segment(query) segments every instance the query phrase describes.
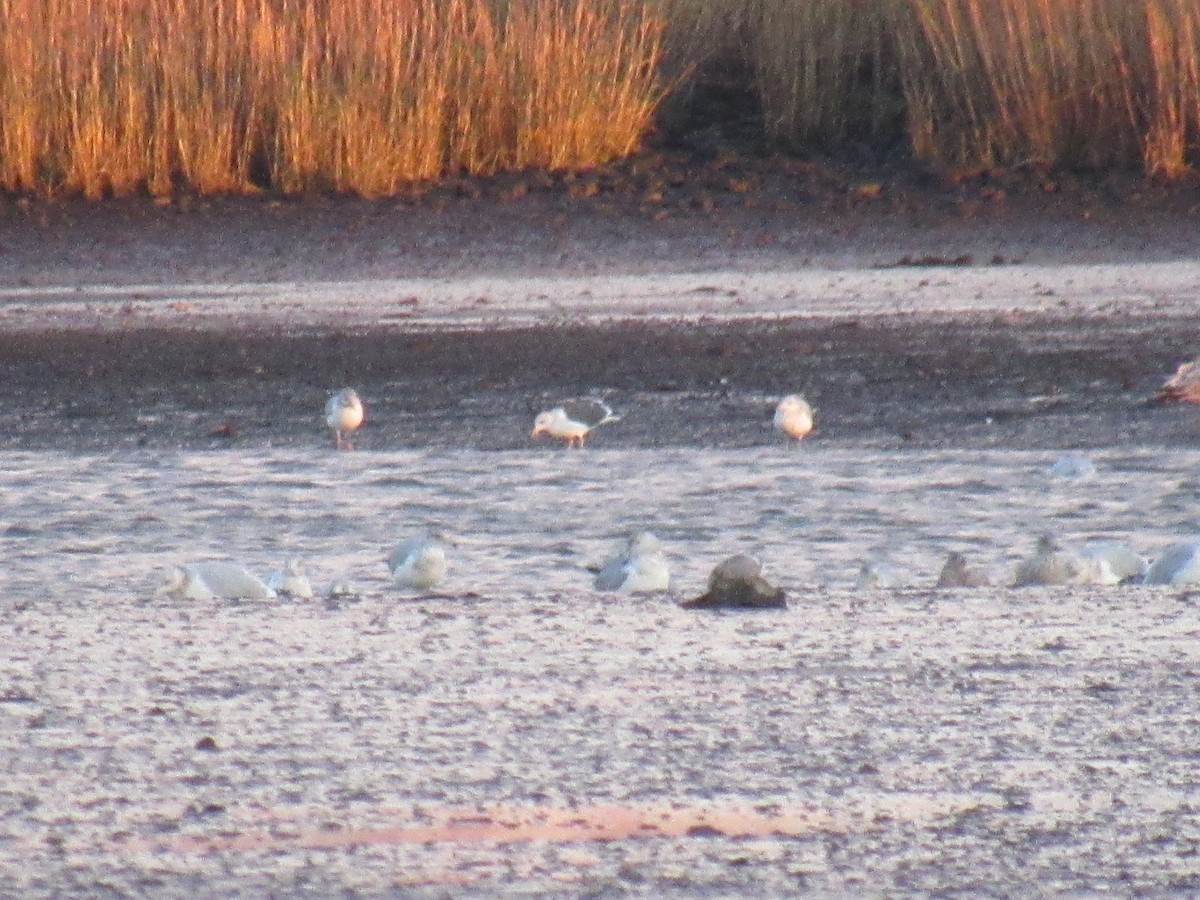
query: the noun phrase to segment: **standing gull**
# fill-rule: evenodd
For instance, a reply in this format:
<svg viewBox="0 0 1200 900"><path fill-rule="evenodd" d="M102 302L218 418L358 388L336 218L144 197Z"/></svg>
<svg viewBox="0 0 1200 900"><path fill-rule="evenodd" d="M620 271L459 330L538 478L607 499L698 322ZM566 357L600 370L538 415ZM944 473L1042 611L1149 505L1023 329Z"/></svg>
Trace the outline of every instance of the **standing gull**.
<svg viewBox="0 0 1200 900"><path fill-rule="evenodd" d="M565 440L568 446L583 446L586 435L594 428L606 423L618 421L620 417L615 415L610 407L602 401L595 399L565 401L560 405L537 415L530 437L535 437L544 433L554 438Z"/></svg>
<svg viewBox="0 0 1200 900"><path fill-rule="evenodd" d="M351 388L344 388L331 396L325 405L325 418L328 425L334 432L337 449L354 449L354 445L343 436L355 431L364 421L364 409L360 399L355 390Z"/></svg>
<svg viewBox="0 0 1200 900"><path fill-rule="evenodd" d="M800 441L811 432L814 422L812 408L803 396L798 394L791 394L783 398L778 404L775 411L773 420L775 428L793 440Z"/></svg>
<svg viewBox="0 0 1200 900"><path fill-rule="evenodd" d="M447 565L445 546L448 538L441 532L423 532L397 544L388 556L387 564L394 581L404 587L425 591L439 584L446 577Z"/></svg>
<svg viewBox="0 0 1200 900"><path fill-rule="evenodd" d="M155 593L178 599L200 600L225 599L273 599L277 593L241 566L232 562L210 561L175 567L165 583L160 586Z"/></svg>
<svg viewBox="0 0 1200 900"><path fill-rule="evenodd" d="M605 561L596 576L594 585L597 590L625 593L649 593L669 590L669 568L661 542L650 532L641 532L635 536L622 551Z"/></svg>

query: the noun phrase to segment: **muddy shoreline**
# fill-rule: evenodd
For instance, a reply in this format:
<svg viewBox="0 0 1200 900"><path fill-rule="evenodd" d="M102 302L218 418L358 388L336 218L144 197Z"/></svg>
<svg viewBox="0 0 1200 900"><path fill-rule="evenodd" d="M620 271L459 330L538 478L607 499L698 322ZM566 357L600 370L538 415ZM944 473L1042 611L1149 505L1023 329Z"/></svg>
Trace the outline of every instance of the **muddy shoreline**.
<svg viewBox="0 0 1200 900"><path fill-rule="evenodd" d="M318 415L329 387L353 383L368 403L369 421L360 433L359 448L460 447L502 450L529 447L528 424L536 412L563 396L602 395L624 414L621 422L594 435L595 447L734 447L772 442L769 413L778 394L805 390L821 413L814 440L841 446L1063 448L1193 444L1200 424L1186 409L1147 402L1165 373L1200 347L1200 317L1133 319L1040 316L1029 318L977 317L938 322L923 318L754 320L725 323L638 321L503 329L407 332L399 328L278 334L269 331L140 329L124 332L0 333L0 400L22 413L0 444L8 449L218 448L222 446L324 446L328 438Z"/></svg>
<svg viewBox="0 0 1200 900"><path fill-rule="evenodd" d="M326 445L319 414L327 390L355 385L369 402L363 449L470 446L489 450L527 447L528 420L545 404L569 395L601 393L623 412L621 425L595 435L595 446L748 446L773 440L767 410L782 392L806 390L821 411L816 440L847 446L1077 447L1192 444L1200 421L1186 410L1145 404L1165 375L1200 349L1200 306L1193 297L1200 247L1196 192L1145 185L1048 191L1044 182L996 187L978 179L939 187L883 178L878 192L859 190L868 174L766 165L713 169L696 183L682 178L659 205L639 199L636 176L579 176L511 200L522 179L449 185L400 201L222 199L108 203L0 201L0 399L19 414L0 439L3 449L108 449ZM595 193L577 187L595 178Z"/></svg>

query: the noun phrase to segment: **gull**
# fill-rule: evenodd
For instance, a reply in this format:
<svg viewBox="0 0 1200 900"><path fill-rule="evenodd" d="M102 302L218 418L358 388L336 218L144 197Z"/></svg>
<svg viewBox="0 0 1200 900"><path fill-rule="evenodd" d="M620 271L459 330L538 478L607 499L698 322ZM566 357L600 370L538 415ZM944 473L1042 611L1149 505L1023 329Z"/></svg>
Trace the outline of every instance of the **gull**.
<svg viewBox="0 0 1200 900"><path fill-rule="evenodd" d="M447 571L445 544L449 542L444 533L424 531L397 544L390 553L386 561L394 581L405 587L423 591L431 589L444 579Z"/></svg>
<svg viewBox="0 0 1200 900"><path fill-rule="evenodd" d="M276 592L241 566L232 562L210 561L176 566L169 577L156 591L156 595L166 595L176 599L204 600L221 599L271 599L276 597Z"/></svg>
<svg viewBox="0 0 1200 900"><path fill-rule="evenodd" d="M596 576L594 585L597 590L625 593L651 593L669 590L669 567L660 541L651 532L640 532L632 538L623 550L605 561Z"/></svg>
<svg viewBox="0 0 1200 900"><path fill-rule="evenodd" d="M935 587L939 588L976 587L987 586L991 584L991 580L987 575L968 566L964 554L958 551L952 551L948 556L939 576Z"/></svg>
<svg viewBox="0 0 1200 900"><path fill-rule="evenodd" d="M1141 582L1145 576L1149 567L1148 561L1126 543L1112 540L1093 540L1083 545L1079 552L1080 556L1094 563L1096 570L1102 577L1110 573L1113 581L1104 583L1124 584Z"/></svg>
<svg viewBox="0 0 1200 900"><path fill-rule="evenodd" d="M1087 556L1063 547L1052 535L1044 534L1038 538L1034 554L1020 563L1016 572L1014 587L1041 585L1117 584L1120 580L1104 556Z"/></svg>
<svg viewBox="0 0 1200 900"><path fill-rule="evenodd" d="M593 429L600 425L620 420L607 404L596 399L566 401L560 405L537 415L529 437L535 437L543 433L566 441L568 446L583 446L586 435Z"/></svg>
<svg viewBox="0 0 1200 900"><path fill-rule="evenodd" d="M899 575L892 565L883 560L864 562L861 566L854 585L855 589L883 589L897 586L899 582Z"/></svg>
<svg viewBox="0 0 1200 900"><path fill-rule="evenodd" d="M683 608L787 608L785 591L771 584L763 576L761 563L752 557L740 553L723 561L712 570L705 595L681 603Z"/></svg>
<svg viewBox="0 0 1200 900"><path fill-rule="evenodd" d="M1167 380L1159 390L1156 399L1163 400L1176 400L1200 403L1200 358L1180 365L1174 375Z"/></svg>
<svg viewBox="0 0 1200 900"><path fill-rule="evenodd" d="M1067 480L1080 480L1088 478L1096 474L1096 466L1090 458L1081 454L1067 453L1059 457L1048 470L1052 477Z"/></svg>
<svg viewBox="0 0 1200 900"><path fill-rule="evenodd" d="M804 397L798 394L791 394L781 399L776 408L773 421L776 428L788 437L797 441L801 440L810 433L813 427L813 412L811 407Z"/></svg>
<svg viewBox="0 0 1200 900"><path fill-rule="evenodd" d="M1200 582L1200 538L1181 542L1168 546L1150 565L1142 582L1148 585L1188 585Z"/></svg>
<svg viewBox="0 0 1200 900"><path fill-rule="evenodd" d="M315 596L312 586L304 571L302 563L298 559L292 558L286 561L283 569L272 573L267 580L267 586L279 594L288 596L298 599L311 599Z"/></svg>
<svg viewBox="0 0 1200 900"><path fill-rule="evenodd" d="M345 578L337 578L328 585L325 591L325 597L328 599L334 599L356 597L358 592L352 582Z"/></svg>
<svg viewBox="0 0 1200 900"><path fill-rule="evenodd" d="M343 436L352 432L362 424L364 417L364 409L360 399L355 390L351 388L344 388L331 396L325 405L325 418L328 425L334 432L337 449L354 449L354 445Z"/></svg>

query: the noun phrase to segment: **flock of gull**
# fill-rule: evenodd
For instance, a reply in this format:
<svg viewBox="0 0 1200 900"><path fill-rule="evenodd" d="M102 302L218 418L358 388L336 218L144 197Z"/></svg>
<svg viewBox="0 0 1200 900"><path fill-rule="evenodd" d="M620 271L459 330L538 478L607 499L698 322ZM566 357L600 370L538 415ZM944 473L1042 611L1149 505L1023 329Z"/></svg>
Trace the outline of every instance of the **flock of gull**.
<svg viewBox="0 0 1200 900"><path fill-rule="evenodd" d="M937 580L936 588L980 587L1007 584L1016 587L1044 585L1188 585L1200 583L1200 538L1172 544L1151 563L1124 542L1100 539L1072 547L1045 533L1007 581L971 566L962 552L950 552ZM317 596L299 560L292 559L263 582L236 562L206 561L176 567L157 593L181 599L269 599L282 596L305 600ZM625 595L667 593L672 589L667 551L655 534L640 531L599 565L590 566L595 590ZM777 607L786 605L784 592L763 578L761 564L751 557L737 554L714 567L705 594L682 604L689 607ZM445 532L426 530L400 541L384 559L395 585L410 591L427 594L444 581L448 568L448 549L457 543ZM604 401L592 398L568 401L536 415L530 437L546 435L580 448L591 430L620 419ZM325 407L325 420L340 451L354 449L350 437L365 421L364 405L355 390L347 387L331 395ZM801 394L790 394L778 402L773 419L775 428L791 441L802 441L814 428L814 410ZM1162 387L1158 398L1200 403L1200 361L1184 363ZM876 561L863 564L854 586L859 589L899 587L895 572L885 563ZM1049 474L1063 479L1086 478L1095 472L1094 464L1085 456L1065 454L1053 464ZM324 592L330 598L353 595L355 589L346 581L334 581Z"/></svg>

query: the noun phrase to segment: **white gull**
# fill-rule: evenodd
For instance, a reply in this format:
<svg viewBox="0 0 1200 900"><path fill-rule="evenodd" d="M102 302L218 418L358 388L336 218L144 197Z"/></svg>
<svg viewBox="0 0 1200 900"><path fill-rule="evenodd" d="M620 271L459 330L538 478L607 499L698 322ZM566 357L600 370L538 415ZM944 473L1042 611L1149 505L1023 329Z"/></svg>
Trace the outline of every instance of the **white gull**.
<svg viewBox="0 0 1200 900"><path fill-rule="evenodd" d="M1158 400L1176 400L1200 403L1200 358L1192 361L1183 363L1171 377L1162 385L1157 395Z"/></svg>
<svg viewBox="0 0 1200 900"><path fill-rule="evenodd" d="M315 595L313 589L300 560L292 558L286 561L283 569L272 573L267 580L267 586L278 593L298 599L312 599Z"/></svg>
<svg viewBox="0 0 1200 900"><path fill-rule="evenodd" d="M344 388L331 396L325 405L325 419L327 424L334 432L337 449L353 449L353 444L344 436L358 429L364 419L364 410L361 400L353 388Z"/></svg>
<svg viewBox="0 0 1200 900"><path fill-rule="evenodd" d="M604 562L596 576L594 585L597 590L625 593L649 593L669 590L669 566L661 543L651 532L640 532L632 538L621 551Z"/></svg>
<svg viewBox="0 0 1200 900"><path fill-rule="evenodd" d="M1171 544L1151 563L1144 577L1143 583L1150 585L1188 585L1200 582L1200 538Z"/></svg>
<svg viewBox="0 0 1200 900"><path fill-rule="evenodd" d="M220 599L270 599L276 597L276 592L240 565L231 562L209 561L176 566L166 581L155 592L178 599L202 600Z"/></svg>
<svg viewBox="0 0 1200 900"><path fill-rule="evenodd" d="M537 415L530 436L535 437L543 433L566 441L568 445L582 447L586 436L593 429L601 425L620 420L607 404L597 398L596 399L570 400Z"/></svg>
<svg viewBox="0 0 1200 900"><path fill-rule="evenodd" d="M813 428L814 420L812 408L803 396L798 394L790 394L781 399L776 408L773 421L776 428L789 438L799 441L809 434Z"/></svg>
<svg viewBox="0 0 1200 900"><path fill-rule="evenodd" d="M394 581L401 586L417 590L429 590L441 582L447 574L447 560L445 546L449 541L444 533L427 531L401 541L393 548L387 559L387 565Z"/></svg>

